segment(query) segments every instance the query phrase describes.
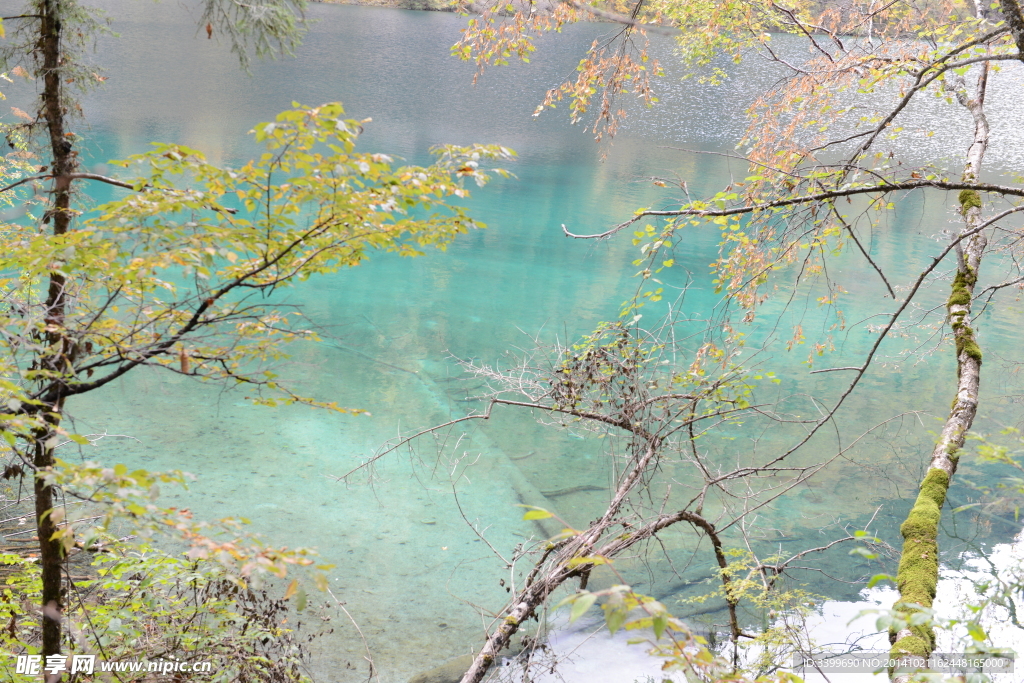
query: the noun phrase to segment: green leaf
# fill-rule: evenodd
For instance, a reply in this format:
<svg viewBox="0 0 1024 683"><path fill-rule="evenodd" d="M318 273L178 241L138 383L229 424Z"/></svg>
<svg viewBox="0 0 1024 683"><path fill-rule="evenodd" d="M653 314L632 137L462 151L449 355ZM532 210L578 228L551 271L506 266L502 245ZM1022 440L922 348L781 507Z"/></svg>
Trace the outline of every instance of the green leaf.
<svg viewBox="0 0 1024 683"><path fill-rule="evenodd" d="M931 619L931 614L920 612L916 612L909 617L909 624L911 627L920 626L930 623Z"/></svg>
<svg viewBox="0 0 1024 683"><path fill-rule="evenodd" d="M661 611L652 618L652 626L656 639L660 639L662 636L668 624L668 615L666 611Z"/></svg>
<svg viewBox="0 0 1024 683"><path fill-rule="evenodd" d="M876 574L868 581L867 585L868 589L873 587L882 581L890 581L895 583L896 579L892 576L887 574Z"/></svg>
<svg viewBox="0 0 1024 683"><path fill-rule="evenodd" d="M598 596L596 594L588 592L584 592L579 594L573 602L570 615L570 624L579 619L596 601Z"/></svg>
<svg viewBox="0 0 1024 683"><path fill-rule="evenodd" d="M606 618L606 625L612 635L614 635L623 625L629 613L624 608L616 607L605 610Z"/></svg>

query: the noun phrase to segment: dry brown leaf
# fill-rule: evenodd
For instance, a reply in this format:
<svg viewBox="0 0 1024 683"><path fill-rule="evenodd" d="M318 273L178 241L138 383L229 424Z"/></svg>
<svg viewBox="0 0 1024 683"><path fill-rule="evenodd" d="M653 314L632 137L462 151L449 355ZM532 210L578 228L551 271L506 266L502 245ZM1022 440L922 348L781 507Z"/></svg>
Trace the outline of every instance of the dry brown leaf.
<svg viewBox="0 0 1024 683"><path fill-rule="evenodd" d="M12 106L11 109L15 116L31 123L34 119L31 115L20 109Z"/></svg>

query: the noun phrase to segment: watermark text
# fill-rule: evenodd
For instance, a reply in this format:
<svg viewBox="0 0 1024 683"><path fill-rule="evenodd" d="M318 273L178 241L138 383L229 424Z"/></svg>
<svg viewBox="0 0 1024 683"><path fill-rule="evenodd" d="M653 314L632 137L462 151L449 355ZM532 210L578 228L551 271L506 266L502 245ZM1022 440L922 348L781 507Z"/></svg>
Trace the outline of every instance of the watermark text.
<svg viewBox="0 0 1024 683"><path fill-rule="evenodd" d="M890 670L902 672L928 671L942 673L1014 673L1014 655L1010 654L1003 655L952 653L934 653L929 657L912 656L901 658L893 657L889 651L861 651L841 654L822 653L813 655L794 654L792 665L794 670L815 671L823 673L868 673Z"/></svg>
<svg viewBox="0 0 1024 683"><path fill-rule="evenodd" d="M53 655L45 657L38 655L18 655L16 661L15 673L33 676L37 676L43 673L53 675L65 673L93 674L99 672L113 672L154 673L160 675L168 675L176 673L211 673L213 669L211 662L205 661L192 662L166 659L110 661L100 659L95 655Z"/></svg>

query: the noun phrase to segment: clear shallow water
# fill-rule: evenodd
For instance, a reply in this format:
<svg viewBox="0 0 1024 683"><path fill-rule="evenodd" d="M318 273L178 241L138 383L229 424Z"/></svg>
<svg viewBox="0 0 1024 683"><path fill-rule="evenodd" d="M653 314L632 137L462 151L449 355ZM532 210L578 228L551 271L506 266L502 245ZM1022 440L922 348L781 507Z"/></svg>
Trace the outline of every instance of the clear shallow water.
<svg viewBox="0 0 1024 683"><path fill-rule="evenodd" d="M475 89L471 84L473 69L446 56L464 20L456 16L353 7L313 6L316 23L296 59L256 66L248 79L223 47L198 35L178 5L110 3L118 40L103 38L96 61L108 66L109 81L85 103L92 164L142 150L150 139L197 146L215 160L238 164L254 151L244 132L297 100L309 104L342 99L353 118L371 117L364 146L422 162L430 144L495 142L518 150L517 178L477 192L472 211L492 227L459 240L445 253L408 260L380 254L364 266L294 290L283 300L301 305L332 339L324 345L298 348L282 372L301 393L371 411L372 417L341 417L299 408L271 410L249 406L239 394L170 377L141 374L74 408L80 431L128 434L142 442L105 440L85 457L195 472L201 478L188 492L165 497L204 516L243 515L274 542L318 547L333 569L331 581L366 633L385 681L400 681L477 645L482 625L476 606L498 610L504 598L502 565L468 527L456 506L503 553L539 532L521 517L512 483L520 478L542 490L611 483L612 467L599 441L536 426L529 415L503 412L485 426L475 425L455 452L470 454L461 464L437 460L432 442L382 461L373 487L334 481L398 433L463 415L473 387L450 381L458 373L448 356L493 360L539 333L571 338L614 316L634 286L633 248L624 238L598 244L564 239L560 223L577 232L598 232L641 207L671 202L643 177L679 173L695 194L714 191L743 169L721 157L673 152L661 144L717 150L744 124L737 113L764 76L751 68L719 91L667 82L661 108L637 114L611 148L600 148L556 112L530 116L544 91L572 72L580 53L604 27L572 27L557 45L527 66L488 71ZM845 444L873 425L904 411L925 411L877 431L848 453L848 458L759 515L753 530L760 550L817 545L825 524L861 525L881 505L878 533L893 544L948 398L953 365L946 348L923 364L878 365L845 407L840 436ZM873 255L912 268L932 254L935 235L954 218L938 201L909 198L871 242ZM686 597L707 587L686 585L708 574L706 553L674 577L694 543L682 530L664 536L668 555L655 555L648 571L623 564L634 583L659 595ZM785 354L776 342L763 362L784 378L770 396L797 415L814 414L809 396L835 397L835 374L807 375L806 350ZM696 232L681 239L673 283L681 286L690 270L695 280L682 309L701 317L716 303L705 276L717 249L718 235ZM785 447L798 429L759 432L754 423L707 443L720 462L744 462ZM850 293L843 308L852 323L876 311L883 290L858 259L848 254L832 267ZM329 681L361 678L362 646L349 626L340 621L318 660ZM1020 317L1009 307L986 315L980 328L986 350L1012 358ZM800 321L809 333L821 318L812 296L792 302L777 331L755 325L749 334L757 343L787 338ZM594 491L557 497L558 512L580 525L602 510L608 494ZM861 325L836 338L839 351L820 366L851 364L872 340ZM981 430L1018 421L1008 399L988 402ZM986 364L985 385L994 396L1014 393L1016 383L995 362ZM840 550L820 566L849 578L868 570ZM969 534L976 545L1007 537L1017 530L999 522ZM838 586L809 575L810 588L838 598L855 596L859 586ZM796 458L809 463L838 439L830 433ZM981 480L992 473L965 462L961 478ZM766 322L782 310L782 296L758 316ZM681 466L665 463L666 481L687 475ZM910 342L896 339L885 351L895 355ZM683 479L672 494L685 499Z"/></svg>

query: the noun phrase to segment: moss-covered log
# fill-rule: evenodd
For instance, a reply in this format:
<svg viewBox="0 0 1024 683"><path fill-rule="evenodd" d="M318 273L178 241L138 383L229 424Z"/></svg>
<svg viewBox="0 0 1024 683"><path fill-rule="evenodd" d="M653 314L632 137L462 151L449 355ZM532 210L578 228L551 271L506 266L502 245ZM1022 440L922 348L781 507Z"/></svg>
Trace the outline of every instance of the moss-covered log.
<svg viewBox="0 0 1024 683"><path fill-rule="evenodd" d="M974 190L962 190L957 198L964 223L956 241L958 265L947 303L948 318L954 337L957 361L957 391L948 416L935 446L916 501L901 529L904 542L897 577L897 585L900 595L898 603L906 613L932 606L938 585L939 565L938 529L948 487L956 470L958 454L977 414L982 354L970 322L974 292L987 241L983 227L981 194ZM957 93L958 100L970 111L975 123L975 139L968 153L964 173L965 182L974 182L980 177L982 164L989 138L989 127L984 112L984 96L987 79L987 67L979 78L977 96L969 100L962 86ZM890 634L893 658L898 659L912 656L929 657L935 649L935 633L929 625L902 628ZM895 683L904 683L909 680L909 675L890 670Z"/></svg>
<svg viewBox="0 0 1024 683"><path fill-rule="evenodd" d="M930 469L922 483L918 497L906 520L901 527L904 544L897 576L897 583L902 603L930 608L936 595L939 563L937 538L942 508L951 477L944 469ZM925 626L907 628L908 633L895 640L892 655L928 657L935 647L935 635L932 628Z"/></svg>

